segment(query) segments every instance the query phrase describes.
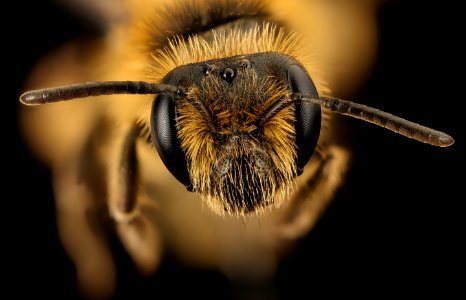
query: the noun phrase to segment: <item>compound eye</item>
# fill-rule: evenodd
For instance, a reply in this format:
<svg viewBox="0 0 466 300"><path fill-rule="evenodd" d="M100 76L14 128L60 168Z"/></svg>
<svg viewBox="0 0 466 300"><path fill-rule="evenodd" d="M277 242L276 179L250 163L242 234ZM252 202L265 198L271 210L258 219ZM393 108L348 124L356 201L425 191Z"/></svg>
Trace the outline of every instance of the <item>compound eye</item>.
<svg viewBox="0 0 466 300"><path fill-rule="evenodd" d="M186 186L189 187L191 183L185 155L181 147L180 142L177 136L176 113L174 98L172 94L159 94L153 102L151 114L151 130L152 138L161 159L167 168L176 179Z"/></svg>
<svg viewBox="0 0 466 300"><path fill-rule="evenodd" d="M295 113L295 124L297 152L297 161L298 175L302 173L304 167L312 156L319 137L321 124L321 112L320 105L302 101L296 104ZM318 97L317 91L313 82L305 70L301 67L297 65L292 65L288 67L288 83L293 93L298 93L305 95Z"/></svg>
<svg viewBox="0 0 466 300"><path fill-rule="evenodd" d="M222 77L226 82L231 83L236 76L236 71L231 68L225 68L222 73Z"/></svg>

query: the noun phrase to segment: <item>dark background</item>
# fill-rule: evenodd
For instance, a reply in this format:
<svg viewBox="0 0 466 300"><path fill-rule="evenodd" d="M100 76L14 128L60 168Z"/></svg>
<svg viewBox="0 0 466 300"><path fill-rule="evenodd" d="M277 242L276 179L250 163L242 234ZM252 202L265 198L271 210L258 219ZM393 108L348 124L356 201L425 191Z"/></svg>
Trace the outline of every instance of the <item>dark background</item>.
<svg viewBox="0 0 466 300"><path fill-rule="evenodd" d="M380 55L374 72L359 96L360 101L450 134L456 139L456 145L448 148L436 148L412 141L382 129L356 120L350 123L356 128L357 156L354 166L344 187L315 229L301 241L297 250L281 264L278 276L268 289L276 292L280 298L307 298L323 292L327 295L341 293L345 295L440 296L444 298L464 292L465 283L464 242L464 211L461 206L466 199L464 188L466 159L464 111L464 49L459 43L465 36L464 16L460 16L459 1L406 1L388 3L379 13L380 39ZM18 96L25 76L36 60L50 48L81 32L84 27L53 4L44 1L11 1L10 8L3 11L3 22L10 18L3 26L3 87L4 135L2 148L5 172L2 180L5 191L2 198L3 243L2 270L8 279L1 284L19 296L30 295L68 299L76 296L73 268L57 238L53 201L48 170L35 161L23 144L17 126ZM193 270L179 264L175 258L167 257L157 274L147 280L140 279L122 252L118 254L121 265L118 297L155 298L165 295L179 296L187 290L192 295L230 299L235 295L249 295L247 288L234 290L223 276L207 270Z"/></svg>

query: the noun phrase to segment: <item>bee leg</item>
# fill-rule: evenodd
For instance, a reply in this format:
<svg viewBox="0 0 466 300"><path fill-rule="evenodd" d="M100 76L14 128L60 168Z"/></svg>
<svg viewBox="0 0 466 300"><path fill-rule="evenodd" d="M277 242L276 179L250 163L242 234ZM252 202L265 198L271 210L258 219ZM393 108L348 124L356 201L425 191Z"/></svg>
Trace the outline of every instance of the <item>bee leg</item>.
<svg viewBox="0 0 466 300"><path fill-rule="evenodd" d="M116 288L116 268L110 248L108 239L109 219L105 204L90 182L89 178L83 177L81 173L82 165L82 156L77 155L71 159L55 165L53 171L53 185L56 203L58 232L64 248L75 266L79 293L92 299L106 299L110 297Z"/></svg>
<svg viewBox="0 0 466 300"><path fill-rule="evenodd" d="M140 272L147 275L151 274L156 268L160 260L160 237L155 224L150 221L142 208L144 201L144 195L139 186L139 177L136 144L139 133L136 126L130 125L120 127L121 132L117 136L112 145L112 156L107 161L109 162L108 183L108 202L110 214L115 223L116 230L121 242L133 260Z"/></svg>
<svg viewBox="0 0 466 300"><path fill-rule="evenodd" d="M319 219L329 204L335 193L337 188L343 180L350 160L350 154L348 149L336 145L328 146L324 154L313 156L314 161L311 160L309 167L302 176L302 180L298 185L298 192L292 198L278 223L279 235L288 240L293 240L307 233L309 229L313 227Z"/></svg>

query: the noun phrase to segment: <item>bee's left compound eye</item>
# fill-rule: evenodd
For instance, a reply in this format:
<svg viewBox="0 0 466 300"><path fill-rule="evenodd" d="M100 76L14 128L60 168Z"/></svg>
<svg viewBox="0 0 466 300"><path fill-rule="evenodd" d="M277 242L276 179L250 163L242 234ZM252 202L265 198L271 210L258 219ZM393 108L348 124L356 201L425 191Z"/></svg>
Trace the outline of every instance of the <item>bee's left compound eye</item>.
<svg viewBox="0 0 466 300"><path fill-rule="evenodd" d="M157 150L161 159L167 168L172 174L176 178L188 188L191 184L190 177L187 167L187 163L185 155L181 148L180 142L177 136L176 115L174 96L171 94L159 94L153 102L151 117L151 134Z"/></svg>
<svg viewBox="0 0 466 300"><path fill-rule="evenodd" d="M302 173L304 167L312 156L319 137L321 124L321 112L320 105L309 102L302 102L304 101L296 103L295 118L295 125L297 152L297 162L298 174ZM288 67L288 81L290 88L293 93L300 93L304 95L319 97L314 83L302 67L293 64Z"/></svg>

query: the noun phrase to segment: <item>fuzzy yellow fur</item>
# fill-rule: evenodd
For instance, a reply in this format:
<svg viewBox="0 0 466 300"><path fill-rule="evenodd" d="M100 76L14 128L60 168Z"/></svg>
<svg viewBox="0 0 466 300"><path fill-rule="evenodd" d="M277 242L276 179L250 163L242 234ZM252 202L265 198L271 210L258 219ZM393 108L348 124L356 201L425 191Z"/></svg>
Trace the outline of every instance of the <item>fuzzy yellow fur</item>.
<svg viewBox="0 0 466 300"><path fill-rule="evenodd" d="M257 53L273 52L277 52L294 58L305 66L312 66L312 60L310 60L311 55L303 55L304 51L300 41L300 36L296 33L286 33L283 28L279 28L274 24L266 22L262 24L257 24L254 28L246 30L236 29L230 29L220 32L212 31L213 39L209 41L198 35L191 36L186 41L178 36L170 40L167 47L157 50L153 55L154 61L149 76L152 81L157 82L170 71L180 66L203 61ZM317 89L321 92L327 92L325 85L319 78L316 78L315 83Z"/></svg>

